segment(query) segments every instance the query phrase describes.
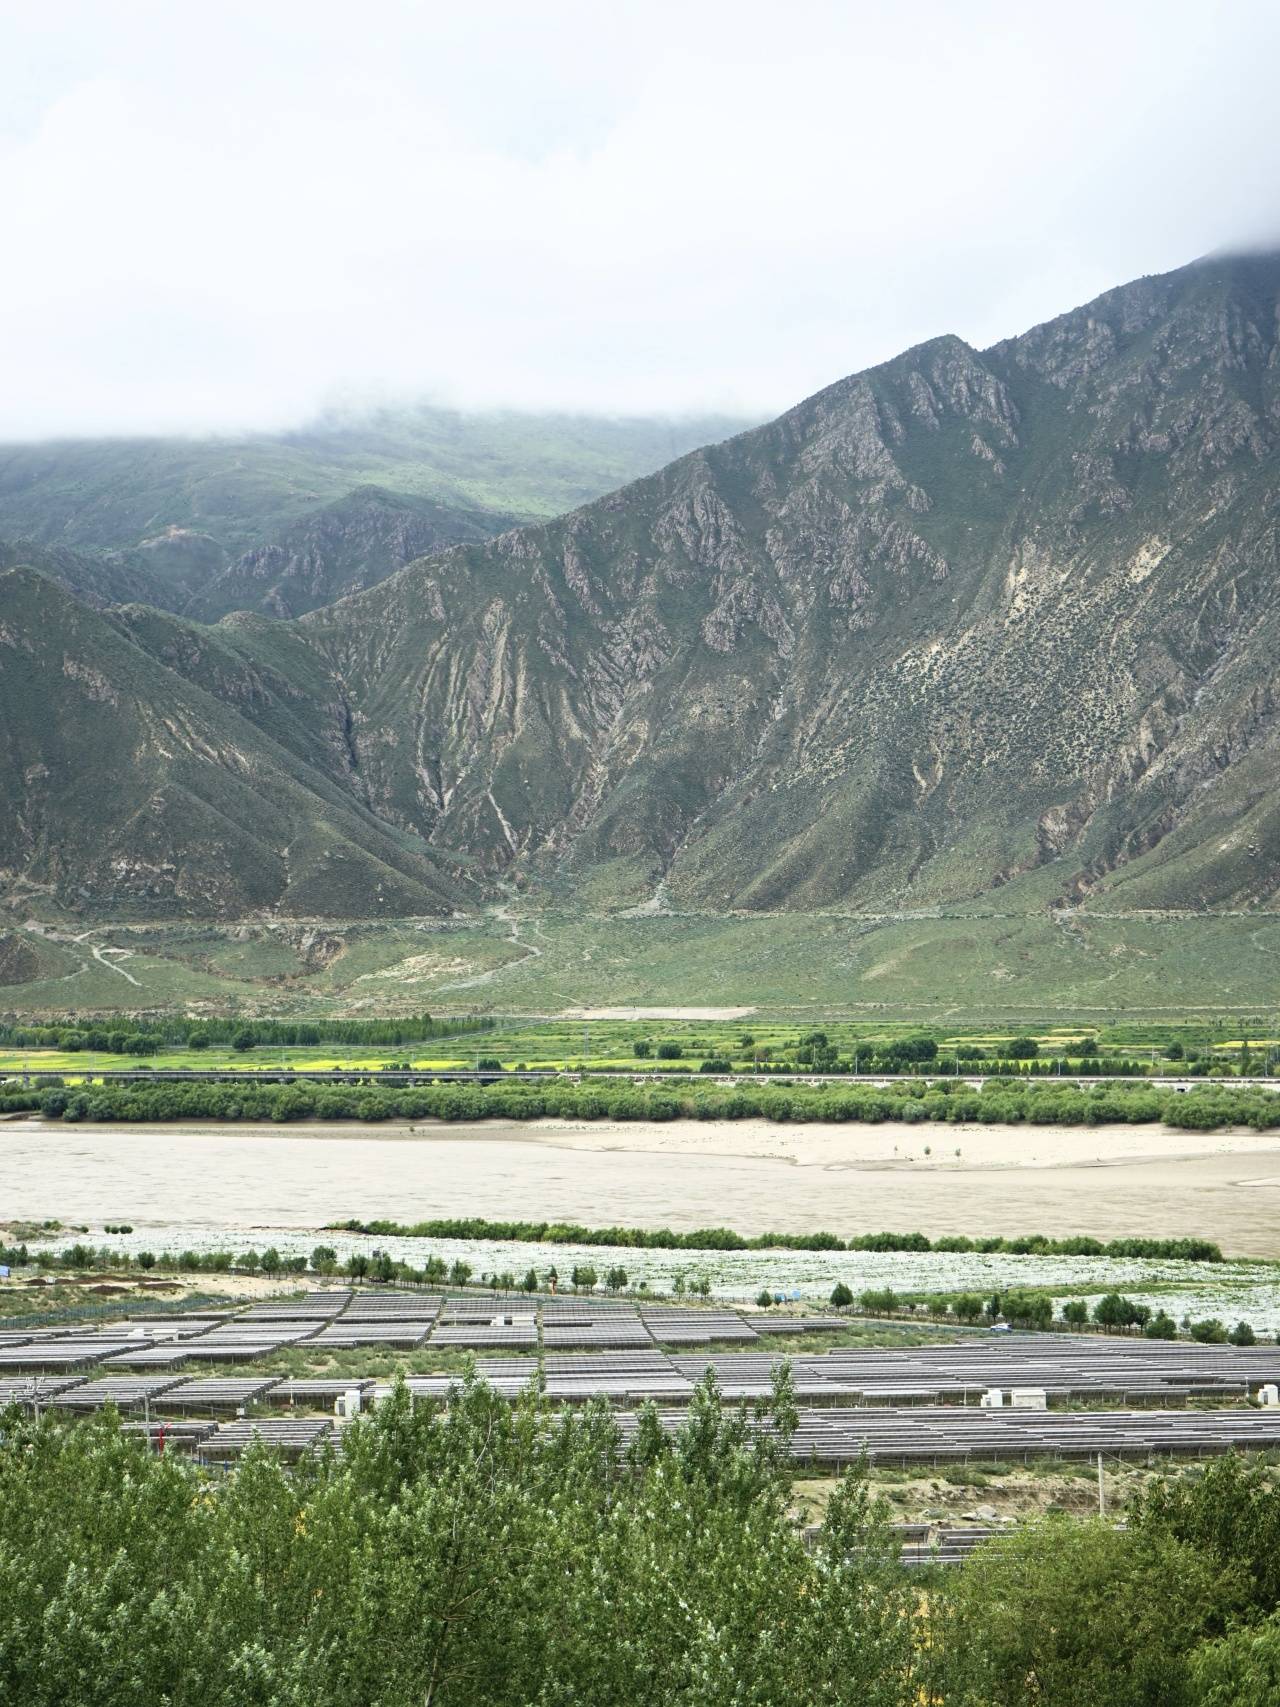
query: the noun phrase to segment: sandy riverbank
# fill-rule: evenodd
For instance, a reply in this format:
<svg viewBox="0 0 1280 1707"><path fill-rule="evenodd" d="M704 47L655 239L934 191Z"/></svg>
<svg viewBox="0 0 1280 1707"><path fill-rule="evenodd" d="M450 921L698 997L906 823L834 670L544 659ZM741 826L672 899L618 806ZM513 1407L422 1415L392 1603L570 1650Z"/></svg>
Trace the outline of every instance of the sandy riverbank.
<svg viewBox="0 0 1280 1707"><path fill-rule="evenodd" d="M664 1122L555 1119L455 1123L432 1121L254 1123L205 1121L68 1127L29 1118L12 1123L0 1136L0 1145L9 1134L153 1133L166 1138L218 1136L233 1141L329 1143L531 1143L556 1149L672 1157L770 1160L804 1168L933 1171L960 1174L996 1169L1086 1168L1136 1163L1177 1163L1223 1156L1271 1157L1280 1167L1280 1133L1259 1133L1245 1127L1205 1133L1152 1125L1113 1124L1082 1127L949 1123L832 1123L778 1124L762 1120Z"/></svg>
<svg viewBox="0 0 1280 1707"><path fill-rule="evenodd" d="M528 1140L565 1148L669 1155L764 1158L817 1168L897 1167L967 1173L978 1169L1092 1167L1139 1161L1172 1162L1223 1155L1280 1156L1280 1134L1259 1134L1245 1127L1206 1134L1154 1125L1115 1124L1092 1127L998 1126L977 1123L777 1124L761 1120L645 1122L543 1120L524 1124L514 1130ZM501 1137L513 1136L513 1128L503 1124Z"/></svg>

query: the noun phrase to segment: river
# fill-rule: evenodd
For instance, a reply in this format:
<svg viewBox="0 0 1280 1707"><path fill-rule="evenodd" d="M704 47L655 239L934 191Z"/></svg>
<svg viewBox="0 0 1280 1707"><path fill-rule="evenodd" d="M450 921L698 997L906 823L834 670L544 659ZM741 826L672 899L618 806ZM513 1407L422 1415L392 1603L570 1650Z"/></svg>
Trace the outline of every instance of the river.
<svg viewBox="0 0 1280 1707"><path fill-rule="evenodd" d="M44 1124L25 1120L0 1124L0 1219L59 1217L65 1224L128 1220L136 1226L310 1229L336 1218L415 1220L452 1215L691 1228L723 1224L745 1232L826 1228L841 1234L886 1228L974 1234L1196 1235L1215 1239L1234 1255L1280 1256L1280 1148L1274 1135L1173 1133L1154 1128L769 1127L764 1123L677 1123L676 1127L487 1125L483 1127L230 1126L194 1124L176 1128Z"/></svg>

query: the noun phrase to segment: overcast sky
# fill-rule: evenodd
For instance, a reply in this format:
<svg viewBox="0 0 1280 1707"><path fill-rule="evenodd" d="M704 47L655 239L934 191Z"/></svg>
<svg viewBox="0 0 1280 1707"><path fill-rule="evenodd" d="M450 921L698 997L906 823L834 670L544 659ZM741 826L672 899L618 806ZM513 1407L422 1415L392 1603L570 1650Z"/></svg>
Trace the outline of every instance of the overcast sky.
<svg viewBox="0 0 1280 1707"><path fill-rule="evenodd" d="M770 414L840 376L945 330L983 346L1141 273L1162 271L1217 247L1274 240L1280 231L1280 127L1275 112L1280 16L1277 0L1073 0L1073 4L696 0L420 0L0 1L0 437L292 425L333 402L426 397L463 406Z"/></svg>

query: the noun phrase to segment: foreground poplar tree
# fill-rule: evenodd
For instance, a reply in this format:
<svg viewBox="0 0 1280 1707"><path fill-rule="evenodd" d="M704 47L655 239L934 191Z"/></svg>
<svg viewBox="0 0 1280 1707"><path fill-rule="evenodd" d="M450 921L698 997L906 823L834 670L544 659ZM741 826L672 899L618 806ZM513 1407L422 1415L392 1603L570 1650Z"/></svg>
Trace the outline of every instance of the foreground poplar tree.
<svg viewBox="0 0 1280 1707"><path fill-rule="evenodd" d="M98 1707L407 1707L411 1704L574 1704L845 1702L890 1707L913 1700L913 1593L898 1577L882 1522L856 1475L836 1494L816 1553L788 1516L786 1438L796 1418L785 1378L776 1392L769 1433L754 1430L705 1383L674 1438L646 1411L627 1450L606 1406L551 1415L536 1397L511 1405L479 1382L465 1382L448 1405L413 1404L404 1389L344 1432L341 1451L291 1469L256 1450L225 1476L146 1449L108 1417L82 1424L6 1417L0 1457L0 1697L43 1707L83 1701Z"/></svg>

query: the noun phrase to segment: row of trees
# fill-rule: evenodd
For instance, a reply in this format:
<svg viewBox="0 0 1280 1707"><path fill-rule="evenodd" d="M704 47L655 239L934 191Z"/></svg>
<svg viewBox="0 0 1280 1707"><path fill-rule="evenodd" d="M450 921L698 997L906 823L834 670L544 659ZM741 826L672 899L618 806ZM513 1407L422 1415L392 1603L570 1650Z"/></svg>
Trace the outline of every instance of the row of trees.
<svg viewBox="0 0 1280 1707"><path fill-rule="evenodd" d="M84 1050L143 1057L174 1048L201 1049L218 1046L247 1050L256 1047L289 1048L336 1043L362 1048L384 1047L494 1029L494 1019L482 1016L436 1019L426 1012L392 1019L322 1019L293 1021L264 1018L191 1018L180 1015L159 1015L109 1027L95 1021L75 1021L45 1026L25 1024L15 1020L0 1022L0 1044L21 1048L52 1048L72 1052Z"/></svg>
<svg viewBox="0 0 1280 1707"><path fill-rule="evenodd" d="M863 1290L856 1301L860 1309L869 1313L893 1315L925 1313L930 1316L969 1323L1005 1321L1014 1326L1042 1330L1053 1326L1053 1295L1038 1289L1014 1288L986 1295L970 1292L933 1294L901 1294L889 1287ZM1180 1326L1164 1309L1154 1309L1115 1292L1102 1295L1091 1308L1085 1300L1070 1300L1063 1305L1060 1320L1064 1326L1078 1331L1093 1325L1107 1332L1140 1332L1148 1339L1177 1340ZM1255 1330L1242 1319L1229 1329L1216 1318L1193 1321L1188 1316L1181 1326L1194 1341L1249 1346L1257 1343ZM846 1284L838 1282L830 1296L831 1305L847 1310L855 1300Z"/></svg>
<svg viewBox="0 0 1280 1707"><path fill-rule="evenodd" d="M642 1038L632 1045L636 1058L671 1062L702 1055L700 1071L781 1073L810 1071L828 1074L919 1073L954 1077L979 1071L1036 1076L1148 1077L1169 1070L1152 1059L1100 1054L1096 1039L1086 1037L1047 1053L1029 1036L1014 1037L988 1047L961 1043L942 1049L936 1039L924 1034L842 1048L825 1032L815 1029L789 1045L760 1045L748 1034L741 1039L739 1050L665 1040L656 1044ZM1234 1061L1220 1052L1188 1052L1176 1041L1163 1052L1163 1062L1176 1063L1180 1074L1195 1076L1220 1075L1225 1077L1270 1071L1271 1056L1243 1049Z"/></svg>
<svg viewBox="0 0 1280 1707"><path fill-rule="evenodd" d="M908 1082L883 1089L742 1083L730 1090L696 1083L620 1086L589 1080L546 1083L505 1080L490 1084L429 1084L416 1087L227 1081L107 1084L78 1087L0 1088L0 1107L37 1108L48 1117L92 1121L167 1121L191 1118L270 1121L421 1119L450 1120L569 1118L664 1121L686 1118L851 1123L959 1123L1081 1125L1166 1123L1199 1131L1244 1124L1263 1131L1280 1125L1280 1099L1268 1090L1214 1086L1183 1093L1151 1087L1081 1089L1046 1081L993 1081L980 1091L950 1082Z"/></svg>
<svg viewBox="0 0 1280 1707"><path fill-rule="evenodd" d="M703 1056L697 1070L704 1073L774 1075L816 1073L839 1076L913 1075L946 1078L1000 1075L1024 1077L1151 1078L1169 1076L1168 1069L1143 1059L1089 1056L1076 1060L1063 1056L997 1056L975 1049L970 1058L958 1053L925 1058L896 1053L870 1053L845 1057L814 1055L804 1051L786 1057L766 1048L747 1058L719 1055ZM690 1072L693 1068L671 1064L682 1062L687 1052L681 1044L664 1043L652 1048L646 1041L633 1044L633 1053L640 1059L656 1058L659 1065L652 1070L669 1074ZM1173 1077L1231 1077L1255 1070L1237 1068L1223 1058L1188 1062ZM1265 1071L1260 1062L1255 1072Z"/></svg>
<svg viewBox="0 0 1280 1707"><path fill-rule="evenodd" d="M1210 1241L1186 1238L1121 1238L1104 1242L1088 1236L1053 1238L1040 1234L975 1238L948 1234L932 1239L920 1232L856 1233L845 1239L832 1232L792 1233L770 1232L749 1236L721 1227L681 1231L618 1226L597 1227L546 1221L499 1221L470 1217L431 1219L409 1224L380 1219L363 1221L353 1218L338 1224L340 1230L378 1237L471 1239L669 1249L732 1250L771 1249L888 1252L931 1252L1175 1259L1222 1262L1221 1248Z"/></svg>
<svg viewBox="0 0 1280 1707"><path fill-rule="evenodd" d="M967 1323L1002 1320L1019 1327L1044 1329L1050 1326L1053 1318L1052 1296L1035 1290L1016 1288L986 1296L975 1293L939 1294L922 1296L900 1294L891 1287L865 1289L857 1299L859 1308L871 1314L895 1315L922 1311L930 1316L947 1317ZM831 1296L831 1302L846 1309L853 1302L848 1288L838 1284Z"/></svg>
<svg viewBox="0 0 1280 1707"><path fill-rule="evenodd" d="M335 1247L321 1242L307 1255L294 1251L281 1252L276 1246L237 1252L229 1249L124 1252L110 1245L93 1246L81 1241L57 1250L46 1247L34 1251L24 1243L11 1246L0 1245L0 1263L13 1267L33 1266L47 1273L138 1270L196 1274L234 1272L289 1277L310 1273L324 1278L339 1275L352 1279L386 1283L400 1282L459 1287L471 1285L476 1278L474 1267L465 1261L428 1254L417 1264L397 1259L384 1251L356 1252L341 1260ZM520 1279L510 1269L481 1275L479 1283L497 1291L537 1292L557 1288L565 1279L554 1264L540 1271L530 1266ZM574 1264L566 1281L575 1291L590 1292L602 1284L611 1293L623 1292L629 1285L628 1270L615 1262L601 1274L592 1263ZM673 1293L709 1296L712 1283L704 1276L679 1272L673 1282ZM132 1231L125 1227L107 1227L106 1232Z"/></svg>
<svg viewBox="0 0 1280 1707"><path fill-rule="evenodd" d="M511 1403L469 1380L445 1404L413 1403L404 1389L344 1430L343 1449L289 1469L256 1447L231 1472L213 1477L173 1451L152 1452L108 1415L86 1422L4 1416L0 1443L0 1697L37 1707L166 1705L170 1707L512 1707L773 1707L791 1701L842 1707L1026 1707L1270 1707L1280 1691L1280 1501L1264 1469L1227 1457L1195 1477L1153 1477L1120 1532L1103 1522L1049 1517L985 1547L922 1593L897 1564L895 1545L864 1468L837 1485L811 1545L792 1514L788 1445L798 1424L793 1389L782 1374L758 1428L705 1381L673 1434L647 1406L625 1437L605 1404L552 1415L535 1392Z"/></svg>

